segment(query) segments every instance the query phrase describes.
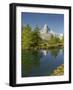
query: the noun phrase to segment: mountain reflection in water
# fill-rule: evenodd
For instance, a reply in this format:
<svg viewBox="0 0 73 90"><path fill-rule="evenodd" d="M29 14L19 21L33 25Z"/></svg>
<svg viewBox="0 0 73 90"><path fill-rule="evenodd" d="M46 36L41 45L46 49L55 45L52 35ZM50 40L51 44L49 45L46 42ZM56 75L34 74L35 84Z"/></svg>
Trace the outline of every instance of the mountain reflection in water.
<svg viewBox="0 0 73 90"><path fill-rule="evenodd" d="M55 69L59 66L63 64L64 64L64 49L50 49L48 50L22 50L22 74L21 72L22 77L26 77L39 76L50 76Z"/></svg>

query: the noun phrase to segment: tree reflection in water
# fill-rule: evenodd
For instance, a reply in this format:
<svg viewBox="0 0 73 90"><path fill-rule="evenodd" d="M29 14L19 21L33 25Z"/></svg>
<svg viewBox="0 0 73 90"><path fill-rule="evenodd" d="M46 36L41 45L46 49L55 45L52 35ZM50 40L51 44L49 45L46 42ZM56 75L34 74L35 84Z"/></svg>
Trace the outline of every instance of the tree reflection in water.
<svg viewBox="0 0 73 90"><path fill-rule="evenodd" d="M56 58L58 56L60 49L51 49L50 51L53 57Z"/></svg>
<svg viewBox="0 0 73 90"><path fill-rule="evenodd" d="M24 77L25 75L25 77L30 75L33 67L36 69L37 69L38 69L40 64L40 59L39 61L40 57L38 51L34 51L33 49L33 51L27 50L23 50L22 53L22 77ZM37 71L38 70L36 70L36 71Z"/></svg>
<svg viewBox="0 0 73 90"><path fill-rule="evenodd" d="M46 73L50 73L52 69L56 68L58 65L64 64L63 55L64 57L64 49L60 49L58 48L56 49L51 49L47 50L49 49L45 50L22 50L22 58L21 56L22 60L22 63L21 61L22 65L21 64L22 68L22 75L21 73L22 77L28 77L35 76L46 75ZM44 68L45 71L43 71L43 74L41 73ZM48 71L45 73L46 69ZM42 68L39 66L42 65ZM51 66L47 66L48 65L49 65ZM44 62L43 60L44 58ZM47 67L47 69L45 68Z"/></svg>

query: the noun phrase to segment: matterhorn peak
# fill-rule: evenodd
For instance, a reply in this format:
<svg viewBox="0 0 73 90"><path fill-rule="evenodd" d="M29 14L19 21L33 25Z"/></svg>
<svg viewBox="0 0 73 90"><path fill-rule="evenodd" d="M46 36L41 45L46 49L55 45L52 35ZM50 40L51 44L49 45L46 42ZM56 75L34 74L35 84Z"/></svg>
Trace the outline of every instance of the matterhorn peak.
<svg viewBox="0 0 73 90"><path fill-rule="evenodd" d="M50 32L50 30L47 24L45 24L43 28L43 32L46 33L48 33L49 30Z"/></svg>

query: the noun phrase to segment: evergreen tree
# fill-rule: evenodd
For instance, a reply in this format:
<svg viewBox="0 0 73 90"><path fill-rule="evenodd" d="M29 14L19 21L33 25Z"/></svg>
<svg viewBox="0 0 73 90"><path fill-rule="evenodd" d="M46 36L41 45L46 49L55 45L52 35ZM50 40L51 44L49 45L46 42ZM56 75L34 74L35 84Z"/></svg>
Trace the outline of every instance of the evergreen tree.
<svg viewBox="0 0 73 90"><path fill-rule="evenodd" d="M30 46L31 39L31 35L32 31L31 33L31 27L28 25L24 26L24 27L22 31L22 48L29 48Z"/></svg>

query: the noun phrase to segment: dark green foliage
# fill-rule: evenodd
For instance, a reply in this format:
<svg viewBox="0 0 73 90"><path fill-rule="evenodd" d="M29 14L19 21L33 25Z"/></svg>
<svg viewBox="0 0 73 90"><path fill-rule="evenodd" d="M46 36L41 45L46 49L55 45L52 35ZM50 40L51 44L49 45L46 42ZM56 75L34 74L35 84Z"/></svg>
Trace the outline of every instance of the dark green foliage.
<svg viewBox="0 0 73 90"><path fill-rule="evenodd" d="M27 25L23 28L22 33L22 48L29 48L30 46L31 40L31 36L32 32L31 31L31 27L28 25Z"/></svg>
<svg viewBox="0 0 73 90"><path fill-rule="evenodd" d="M39 33L39 28L37 27L34 28L34 30L31 30L31 27L28 25L27 25L23 28L22 33L22 48L25 49L30 49L28 48L32 49L30 48L35 48L39 47L39 45L41 41L41 39Z"/></svg>

